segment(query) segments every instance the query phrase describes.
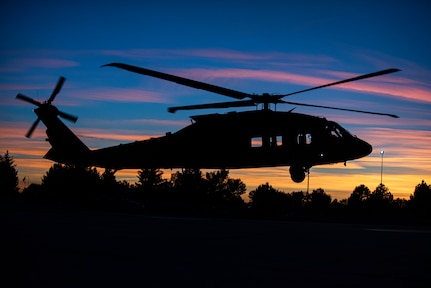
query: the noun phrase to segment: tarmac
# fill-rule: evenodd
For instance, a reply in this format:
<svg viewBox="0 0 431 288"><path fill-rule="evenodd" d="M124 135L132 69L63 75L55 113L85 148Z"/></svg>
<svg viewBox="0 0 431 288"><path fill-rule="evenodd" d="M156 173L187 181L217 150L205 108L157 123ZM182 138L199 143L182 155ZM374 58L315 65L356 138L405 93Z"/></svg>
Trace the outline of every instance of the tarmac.
<svg viewBox="0 0 431 288"><path fill-rule="evenodd" d="M3 270L10 287L431 287L431 227L411 227L396 226L238 219L170 217L135 214L86 211L38 209L4 209L0 213L4 243L3 260L7 268Z"/></svg>

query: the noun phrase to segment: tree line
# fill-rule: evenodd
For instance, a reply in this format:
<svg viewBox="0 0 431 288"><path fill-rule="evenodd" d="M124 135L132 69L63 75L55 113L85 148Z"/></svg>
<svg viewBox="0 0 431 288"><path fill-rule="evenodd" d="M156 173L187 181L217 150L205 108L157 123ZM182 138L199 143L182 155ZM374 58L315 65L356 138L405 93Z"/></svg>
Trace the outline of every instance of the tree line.
<svg viewBox="0 0 431 288"><path fill-rule="evenodd" d="M229 178L229 171L224 169L204 173L199 169L185 169L173 173L169 179L163 178L163 171L159 169L141 169L137 174L138 181L134 184L116 180L115 171L107 169L101 174L93 167L84 167L54 163L42 178L41 184L32 184L20 193L18 189L18 174L13 159L7 151L4 155L0 155L0 198L4 200L15 200L26 202L78 208L150 213L166 213L190 215L251 217L302 220L367 221L379 221L403 223L431 224L431 186L422 180L415 188L409 200L394 198L388 187L380 183L373 192L363 184L356 187L347 199L335 200L321 188L308 192L299 191L288 193L275 189L268 183L262 184L248 194L249 201L245 201L246 185L239 179Z"/></svg>

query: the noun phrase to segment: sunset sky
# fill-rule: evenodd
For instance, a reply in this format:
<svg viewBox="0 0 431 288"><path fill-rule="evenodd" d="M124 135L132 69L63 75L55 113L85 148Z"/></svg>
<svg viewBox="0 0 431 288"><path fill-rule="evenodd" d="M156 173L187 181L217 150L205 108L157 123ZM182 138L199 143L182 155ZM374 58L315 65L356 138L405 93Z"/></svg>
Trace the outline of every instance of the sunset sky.
<svg viewBox="0 0 431 288"><path fill-rule="evenodd" d="M0 7L0 153L8 152L14 157L22 188L24 176L32 183L40 183L42 177L53 163L42 158L49 149L44 124L40 124L30 140L24 136L36 118L33 105L14 99L18 92L42 101L49 97L60 75L68 78L54 103L61 110L79 117L77 124L65 122L90 148L94 149L164 135L167 131L174 132L190 124L189 116L210 113L248 110L244 108L236 109L166 112L170 106L232 101L230 98L109 67L99 68L105 63L120 62L181 76L249 93L287 93L389 68L400 68L400 72L290 96L284 100L313 104L374 111L399 115L400 119L298 106L278 105L276 110L311 114L333 120L374 147L370 156L343 164L312 167L310 178L310 189L322 188L335 199L347 198L356 186L364 184L372 190L380 183L381 159L380 151L384 149L383 166L383 182L395 197L408 198L422 179L431 185L431 5L429 1L278 1L159 1L3 1ZM243 179L249 191L267 182L275 188L287 192L306 190L308 181L298 184L292 182L287 167L231 170L230 177ZM133 182L137 181L137 170L117 171L117 179ZM167 179L172 171L166 170L164 174Z"/></svg>

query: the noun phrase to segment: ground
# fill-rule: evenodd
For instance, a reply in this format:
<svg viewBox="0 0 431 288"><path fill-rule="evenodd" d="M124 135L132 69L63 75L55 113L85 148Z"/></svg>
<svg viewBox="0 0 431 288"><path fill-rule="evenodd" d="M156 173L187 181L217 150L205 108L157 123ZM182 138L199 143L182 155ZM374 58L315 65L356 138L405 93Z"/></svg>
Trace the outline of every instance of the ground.
<svg viewBox="0 0 431 288"><path fill-rule="evenodd" d="M114 213L87 211L42 209L33 207L2 209L0 213L3 233L6 240L3 260L7 266L6 275L18 287L246 287L431 287L431 227L405 227L395 226L259 220L164 217L139 214Z"/></svg>

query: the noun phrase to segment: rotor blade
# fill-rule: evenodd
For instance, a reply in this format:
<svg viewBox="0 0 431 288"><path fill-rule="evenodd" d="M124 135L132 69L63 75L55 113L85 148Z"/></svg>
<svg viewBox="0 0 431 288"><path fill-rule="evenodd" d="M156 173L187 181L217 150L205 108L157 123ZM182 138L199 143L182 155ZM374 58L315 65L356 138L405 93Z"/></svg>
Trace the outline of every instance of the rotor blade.
<svg viewBox="0 0 431 288"><path fill-rule="evenodd" d="M246 101L242 101L222 102L218 103L200 104L196 105L182 106L172 107L168 108L168 112L173 113L174 113L179 110L189 110L202 109L221 108L242 107L254 106L256 105L253 100L244 100Z"/></svg>
<svg viewBox="0 0 431 288"><path fill-rule="evenodd" d="M47 102L50 105L56 96L60 91L66 79L65 77L60 76L56 86Z"/></svg>
<svg viewBox="0 0 431 288"><path fill-rule="evenodd" d="M362 75L347 79L327 84L298 91L286 94L276 96L280 99L284 97L296 94L313 90L331 86L340 84L359 80L378 76L396 72L400 71L400 69L393 68L380 71Z"/></svg>
<svg viewBox="0 0 431 288"><path fill-rule="evenodd" d="M33 124L29 130L26 134L25 136L28 138L30 138L38 124L40 122L40 118L37 118L37 119Z"/></svg>
<svg viewBox="0 0 431 288"><path fill-rule="evenodd" d="M111 63L100 66L102 67L109 66L115 67L136 73L153 77L169 81L194 88L203 90L219 94L237 99L243 99L247 97L251 97L250 94L218 86L185 78L148 69L126 64L120 63Z"/></svg>
<svg viewBox="0 0 431 288"><path fill-rule="evenodd" d="M40 107L41 103L31 98L20 93L18 95L17 93L16 99L23 100L23 101L31 103L39 107Z"/></svg>
<svg viewBox="0 0 431 288"><path fill-rule="evenodd" d="M326 106L317 105L300 103L281 100L280 99L279 103L291 104L293 105L304 106L322 108L329 109L346 111L362 113L378 115L384 116L388 116L394 118L399 118L399 116L392 114L383 113L359 110L343 108L332 107Z"/></svg>
<svg viewBox="0 0 431 288"><path fill-rule="evenodd" d="M58 111L58 115L63 118L68 120L74 123L78 120L78 117L72 115L61 111Z"/></svg>

